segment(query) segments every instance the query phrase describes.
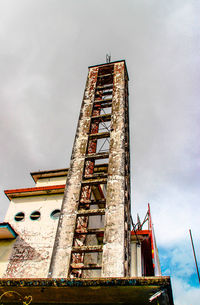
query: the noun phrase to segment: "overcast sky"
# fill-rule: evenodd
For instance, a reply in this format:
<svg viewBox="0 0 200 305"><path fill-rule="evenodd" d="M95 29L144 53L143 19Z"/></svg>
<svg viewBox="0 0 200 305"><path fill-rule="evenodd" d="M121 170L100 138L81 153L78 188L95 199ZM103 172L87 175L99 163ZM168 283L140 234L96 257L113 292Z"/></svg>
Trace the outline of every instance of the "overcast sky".
<svg viewBox="0 0 200 305"><path fill-rule="evenodd" d="M175 305L199 305L200 294L188 231L191 227L199 262L200 258L199 218L200 212L200 171L199 142L200 136L199 69L200 59L199 55L200 39L200 2L193 0L120 0L58 0L0 0L0 101L1 105L0 120L0 173L1 200L0 213L3 219L9 203L3 193L4 189L30 187L34 185L29 173L33 171L68 167L88 70L87 66L104 63L107 52L111 52L112 61L126 59L129 74L132 188L132 209L134 221L138 212L141 218L145 217L148 202L150 202L155 232L159 249L163 274L172 276Z"/></svg>

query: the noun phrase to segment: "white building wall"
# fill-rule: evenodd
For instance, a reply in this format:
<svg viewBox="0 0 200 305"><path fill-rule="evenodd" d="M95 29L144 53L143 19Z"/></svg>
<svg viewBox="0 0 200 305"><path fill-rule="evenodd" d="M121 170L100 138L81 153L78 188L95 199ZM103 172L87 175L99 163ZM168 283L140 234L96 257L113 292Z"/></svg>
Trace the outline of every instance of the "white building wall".
<svg viewBox="0 0 200 305"><path fill-rule="evenodd" d="M54 177L52 178L46 178L38 179L38 181L36 183L36 187L50 186L55 185L64 185L66 182L66 177Z"/></svg>
<svg viewBox="0 0 200 305"><path fill-rule="evenodd" d="M9 260L7 263L7 268L3 267L4 272L0 277L15 277L24 278L47 277L48 275L50 261L58 223L58 219L53 219L51 216L52 211L61 208L63 194L52 195L32 196L29 197L16 198L11 201L5 218L5 222L9 222L14 229L19 234L12 248ZM38 181L37 186L42 186L41 183L45 186L49 185L64 184L66 179L62 177L62 179L49 179L48 183L42 179L44 181ZM39 220L30 220L30 214L35 211L39 211L41 216ZM25 216L24 220L18 221L14 220L15 215L20 212L24 212Z"/></svg>

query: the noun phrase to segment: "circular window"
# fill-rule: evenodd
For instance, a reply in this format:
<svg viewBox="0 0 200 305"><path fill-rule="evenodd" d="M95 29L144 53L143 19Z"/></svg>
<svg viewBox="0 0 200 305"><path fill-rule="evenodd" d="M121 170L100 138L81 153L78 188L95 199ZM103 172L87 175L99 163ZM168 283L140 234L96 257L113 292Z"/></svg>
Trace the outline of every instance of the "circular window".
<svg viewBox="0 0 200 305"><path fill-rule="evenodd" d="M24 220L25 214L22 212L20 212L16 214L14 218L16 222L17 220L18 222Z"/></svg>
<svg viewBox="0 0 200 305"><path fill-rule="evenodd" d="M58 219L60 215L60 211L61 210L57 209L53 211L52 210L51 217L51 218L56 219Z"/></svg>
<svg viewBox="0 0 200 305"><path fill-rule="evenodd" d="M36 220L40 219L40 215L41 215L39 211L35 211L31 213L30 218L32 220Z"/></svg>

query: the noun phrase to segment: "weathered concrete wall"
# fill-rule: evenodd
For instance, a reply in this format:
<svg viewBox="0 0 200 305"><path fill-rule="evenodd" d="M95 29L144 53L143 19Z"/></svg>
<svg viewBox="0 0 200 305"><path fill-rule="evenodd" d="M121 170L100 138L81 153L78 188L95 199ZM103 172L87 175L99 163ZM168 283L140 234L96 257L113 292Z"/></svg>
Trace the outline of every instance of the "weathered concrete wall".
<svg viewBox="0 0 200 305"><path fill-rule="evenodd" d="M125 253L124 233L124 216L125 194L125 116L125 89L124 62L114 64L113 100L112 101L112 112L111 127L110 140L109 163L108 169L107 192L106 204L105 223L104 244L103 249L102 272L102 277L122 277L125 275L124 268Z"/></svg>
<svg viewBox="0 0 200 305"><path fill-rule="evenodd" d="M9 259L12 252L13 246L16 241L11 239L7 239L9 240L0 240L0 278L2 278L6 271L8 264Z"/></svg>
<svg viewBox="0 0 200 305"><path fill-rule="evenodd" d="M61 206L63 195L51 195L19 198L13 199L10 203L8 211L4 221L11 223L10 224L19 235L14 242L8 242L5 244L0 243L1 251L6 251L5 256L0 255L0 266L2 266L0 271L1 277L9 277L14 278L19 277L24 278L43 277L47 277L49 268L50 260L58 222L59 221L50 217L53 210L62 208ZM40 211L41 215L40 219L34 221L30 219L30 214L34 211ZM14 216L19 212L25 212L25 219L19 222L15 221Z"/></svg>
<svg viewBox="0 0 200 305"><path fill-rule="evenodd" d="M128 182L127 169L126 158L128 138L127 117L127 98L126 94L127 78L124 62L119 62L114 64L114 80L113 85L112 108L109 157L107 186L106 207L105 220L101 277L122 277L128 274L128 235L128 212L127 204ZM98 70L98 67L92 67L89 72L87 84L82 106L72 155L70 168L66 185L66 189L63 201L61 215L59 222L50 269L50 276L55 277L67 277L70 264L74 233L77 213L81 190L81 185L85 160L85 156L88 142L88 136L90 129L90 124ZM91 263L95 255L86 254L85 263ZM84 271L84 276L91 273ZM99 258L95 258L96 264L98 260Z"/></svg>
<svg viewBox="0 0 200 305"><path fill-rule="evenodd" d="M76 221L76 217L80 194L82 177L83 175L84 163L88 140L88 135L90 126L90 122L94 97L95 88L97 77L98 68L95 67L90 69L87 82L80 114L77 130L74 143L68 176L66 184L66 187L62 205L61 215L59 220L59 224L56 236L50 269L49 276L56 277L67 277L70 263L74 232Z"/></svg>

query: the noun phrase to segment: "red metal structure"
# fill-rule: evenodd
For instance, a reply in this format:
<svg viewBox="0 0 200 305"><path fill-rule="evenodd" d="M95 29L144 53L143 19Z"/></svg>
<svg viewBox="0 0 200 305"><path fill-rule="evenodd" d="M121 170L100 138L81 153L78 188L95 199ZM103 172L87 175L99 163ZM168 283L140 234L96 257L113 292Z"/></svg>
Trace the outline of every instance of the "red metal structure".
<svg viewBox="0 0 200 305"><path fill-rule="evenodd" d="M150 204L148 204L148 210L142 224L139 217L137 223L133 225L133 229L131 233L132 237L136 237L137 241L141 246L142 268L142 275L145 276L160 276L161 274L160 264L159 260L158 251L156 244L155 237L152 220L150 208ZM146 223L147 223L147 229L143 229L143 228Z"/></svg>

